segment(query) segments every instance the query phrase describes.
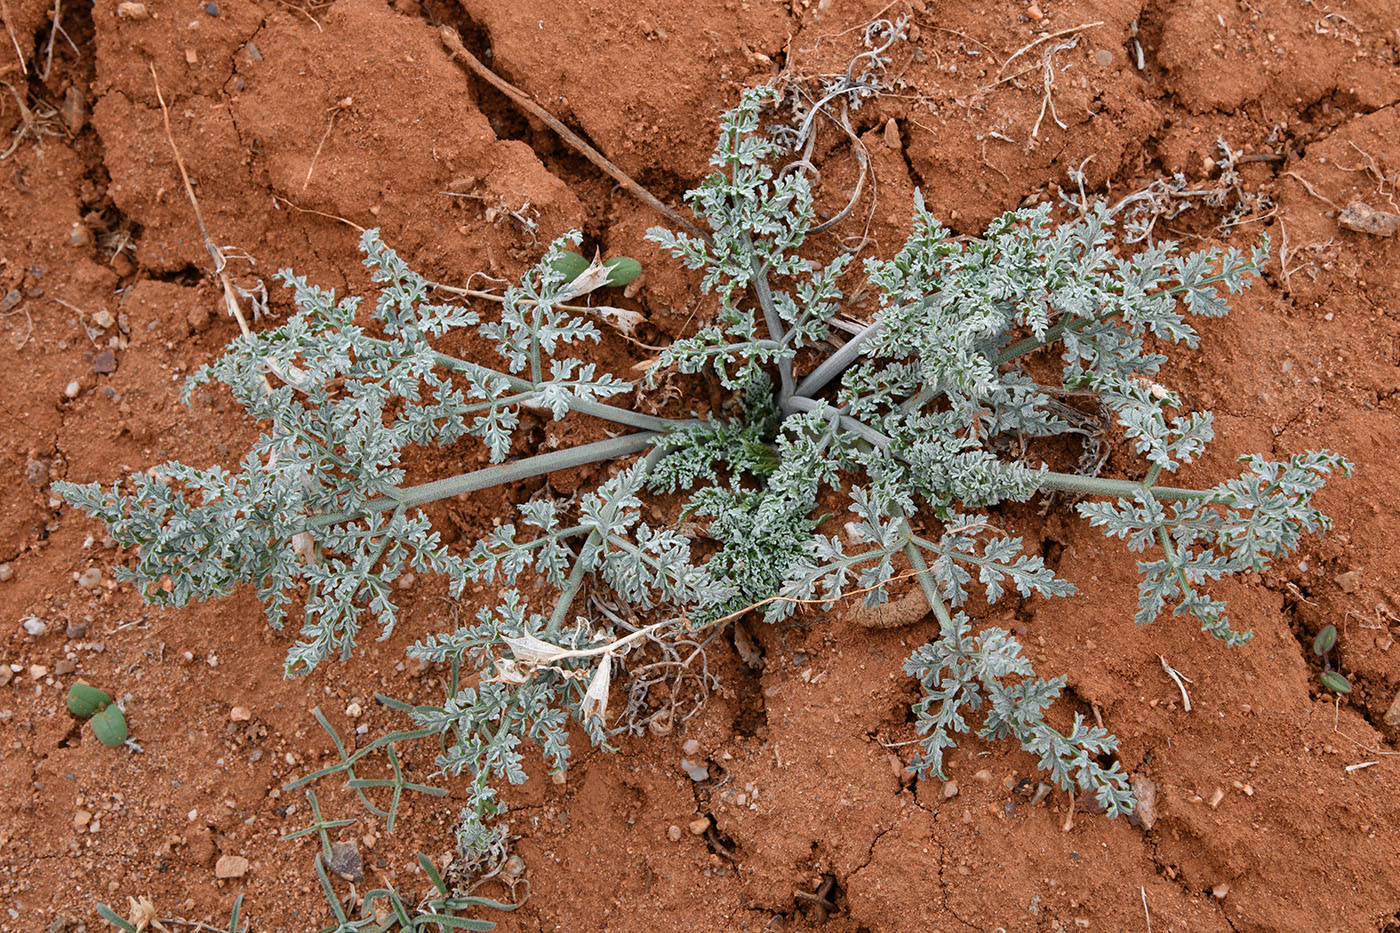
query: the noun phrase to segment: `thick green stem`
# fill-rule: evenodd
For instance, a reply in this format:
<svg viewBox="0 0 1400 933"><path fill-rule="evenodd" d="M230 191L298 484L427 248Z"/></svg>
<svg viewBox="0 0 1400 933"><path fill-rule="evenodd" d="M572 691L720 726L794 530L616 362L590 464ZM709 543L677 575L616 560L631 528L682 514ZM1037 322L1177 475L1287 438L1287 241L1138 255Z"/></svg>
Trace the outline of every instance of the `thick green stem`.
<svg viewBox="0 0 1400 933"><path fill-rule="evenodd" d="M546 627L546 640L553 641L562 630L570 607L587 574L587 564L586 557L590 548L602 538L595 528L585 541L564 585Z"/></svg>
<svg viewBox="0 0 1400 933"><path fill-rule="evenodd" d="M1042 476L1039 488L1043 491L1057 491L1120 498L1135 499L1150 488L1150 494L1159 499L1178 501L1213 498L1215 494L1209 491L1183 488L1150 486L1150 481L1116 480L1047 471ZM887 448L893 443L892 439L856 418L839 413L837 409L828 409L828 416L843 429L855 434L868 443L881 448ZM801 396L796 396L788 400L786 408L790 411L813 411L821 404ZM1149 473L1150 480L1155 480L1157 474Z"/></svg>
<svg viewBox="0 0 1400 933"><path fill-rule="evenodd" d="M663 432L683 425L697 423L694 419L671 419L650 415L616 407L595 401L573 397L569 401L570 409L579 413L646 431ZM430 351L434 364L450 371L465 374L480 380L496 378L505 380L510 388L517 393L530 394L538 391L538 386L529 380L476 363L458 358L436 351ZM392 346L389 342L372 338L364 338L366 342L384 347Z"/></svg>
<svg viewBox="0 0 1400 933"><path fill-rule="evenodd" d="M857 359L862 352L866 343L883 332L884 324L878 321L867 326L849 340L805 377L795 390L796 395L813 399L830 381L838 376Z"/></svg>
<svg viewBox="0 0 1400 933"><path fill-rule="evenodd" d="M553 641L562 630L569 609L587 574L590 562L590 547L602 548L606 546L607 530L616 519L617 506L614 502L607 510L602 525L595 527L579 549L579 554L562 589L558 600L547 624L546 639ZM662 445L653 448L641 462L641 470L648 474L663 457L667 449Z"/></svg>
<svg viewBox="0 0 1400 933"><path fill-rule="evenodd" d="M1057 341L1067 332L1080 330L1091 325L1108 321L1118 316L1120 312L1115 310L1103 312L1091 318L1079 318L1071 320L1063 320L1048 329L1043 340L1033 336L1022 339L1002 351L996 361L999 366ZM1180 295L1189 290L1204 288L1225 281L1233 275L1241 273L1253 264L1246 265L1221 272L1203 279L1189 286L1183 284L1164 290L1163 295Z"/></svg>
<svg viewBox="0 0 1400 933"><path fill-rule="evenodd" d="M913 541L907 541L904 546L904 552L916 574L916 579L930 608L937 612L937 607L942 605L941 595L919 548ZM906 518L903 523L906 534L912 534L912 530ZM940 615L940 622L945 621ZM943 611L946 615L946 606Z"/></svg>
<svg viewBox="0 0 1400 933"><path fill-rule="evenodd" d="M780 344L786 344L788 337L775 306L767 278L767 266L761 266L756 260L753 265L751 281L769 331L770 339ZM791 355L785 355L778 360L780 380L780 389L779 402L791 397L795 390L795 386Z"/></svg>
<svg viewBox="0 0 1400 933"><path fill-rule="evenodd" d="M859 420L844 414L837 408L828 406L826 410L826 417L843 429L857 435L865 441L880 448L888 447L892 442L890 438ZM783 405L783 410L788 413L796 411L808 412L817 410L823 404L801 395L794 395L786 400Z"/></svg>
<svg viewBox="0 0 1400 933"><path fill-rule="evenodd" d="M1182 488L1149 486L1141 481L1107 479L1054 472L1046 472L1043 476L1039 489L1129 499L1137 499L1150 489L1151 496L1160 499L1179 501L1206 499L1214 495L1211 491Z"/></svg>
<svg viewBox="0 0 1400 933"><path fill-rule="evenodd" d="M617 438L601 441L524 459L514 463L486 468L398 490L393 494L371 499L356 509L322 514L309 518L306 529L315 529L360 517L371 513L399 507L412 508L429 502L582 465L627 456L655 446L664 436L655 432L641 432Z"/></svg>
<svg viewBox="0 0 1400 933"><path fill-rule="evenodd" d="M1168 564L1174 568L1183 597L1189 597L1194 591L1192 585L1183 568L1178 565L1176 553L1165 526L1158 526L1157 531L1158 540Z"/></svg>

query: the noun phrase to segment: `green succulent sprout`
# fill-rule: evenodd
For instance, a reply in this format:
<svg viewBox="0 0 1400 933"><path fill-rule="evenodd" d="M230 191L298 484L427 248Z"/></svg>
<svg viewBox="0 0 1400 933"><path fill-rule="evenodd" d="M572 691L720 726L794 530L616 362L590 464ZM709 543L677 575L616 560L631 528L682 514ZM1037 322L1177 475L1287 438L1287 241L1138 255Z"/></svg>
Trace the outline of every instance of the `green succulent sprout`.
<svg viewBox="0 0 1400 933"><path fill-rule="evenodd" d="M1352 687L1345 677L1334 671L1329 670L1323 672L1320 676L1320 680L1323 686L1336 693L1344 695L1351 693Z"/></svg>
<svg viewBox="0 0 1400 933"><path fill-rule="evenodd" d="M601 262L601 267L607 270L605 284L610 287L620 287L631 283L641 274L642 268L638 261L630 257L618 256ZM562 274L564 283L573 282L593 265L587 259L577 252L562 249L550 265L553 270Z"/></svg>
<svg viewBox="0 0 1400 933"><path fill-rule="evenodd" d="M85 683L77 682L70 688L67 698L67 705L69 710L73 715L83 719L89 719L112 703L112 698L105 692Z"/></svg>
<svg viewBox="0 0 1400 933"><path fill-rule="evenodd" d="M607 259L602 265L609 270L608 279L608 285L615 287L620 287L629 284L637 278L642 272L641 264L637 260L624 256Z"/></svg>
<svg viewBox="0 0 1400 933"><path fill-rule="evenodd" d="M563 249L551 265L553 269L563 275L565 282L571 282L584 272L589 266L589 261L579 253Z"/></svg>
<svg viewBox="0 0 1400 933"><path fill-rule="evenodd" d="M103 744L112 747L121 746L126 740L129 735L122 710L116 705L111 703L88 720L94 733Z"/></svg>
<svg viewBox="0 0 1400 933"><path fill-rule="evenodd" d="M79 681L70 688L67 698L67 705L70 712L78 718L88 720L95 735L104 744L110 747L119 747L128 739L128 731L123 712L106 692Z"/></svg>
<svg viewBox="0 0 1400 933"><path fill-rule="evenodd" d="M1321 629L1313 640L1312 650L1323 662L1324 670L1320 676L1320 681L1324 687L1336 693L1344 695L1351 693L1352 687L1345 677L1332 669L1330 654L1336 645L1338 634L1335 626L1329 624Z"/></svg>

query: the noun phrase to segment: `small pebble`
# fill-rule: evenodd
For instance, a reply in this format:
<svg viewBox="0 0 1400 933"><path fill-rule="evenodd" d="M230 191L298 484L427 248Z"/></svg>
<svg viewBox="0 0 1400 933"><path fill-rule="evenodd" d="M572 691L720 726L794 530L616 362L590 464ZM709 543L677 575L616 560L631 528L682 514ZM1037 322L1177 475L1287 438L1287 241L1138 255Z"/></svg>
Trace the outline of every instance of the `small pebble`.
<svg viewBox="0 0 1400 933"><path fill-rule="evenodd" d="M7 582L12 579L14 574L12 566L8 563L0 563L0 582Z"/></svg>
<svg viewBox="0 0 1400 933"><path fill-rule="evenodd" d="M212 17L218 17L220 13L216 0L211 0L205 7L205 12Z"/></svg>
<svg viewBox="0 0 1400 933"><path fill-rule="evenodd" d="M416 576L412 573L406 573L397 578L394 585L401 590L407 590L412 588L416 582Z"/></svg>
<svg viewBox="0 0 1400 933"><path fill-rule="evenodd" d="M1221 883L1212 887L1211 891L1212 895L1218 899L1224 899L1228 894L1230 890L1230 883Z"/></svg>
<svg viewBox="0 0 1400 933"><path fill-rule="evenodd" d="M682 829L677 825L672 825L668 828L667 833L668 839L673 842L678 842L682 837Z"/></svg>
<svg viewBox="0 0 1400 933"><path fill-rule="evenodd" d="M99 568L94 567L90 567L79 576L77 582L80 587L90 590L94 589L101 583L101 572Z"/></svg>
<svg viewBox="0 0 1400 933"><path fill-rule="evenodd" d="M95 373L102 374L112 374L117 368L114 351L109 348L100 351L93 359L92 368Z"/></svg>
<svg viewBox="0 0 1400 933"><path fill-rule="evenodd" d="M61 659L56 662L54 668L54 673L61 676L75 673L77 668L77 661L69 659Z"/></svg>
<svg viewBox="0 0 1400 933"><path fill-rule="evenodd" d="M32 680L36 681L40 680L48 674L49 669L46 665L38 664L31 664L28 669L28 673Z"/></svg>
<svg viewBox="0 0 1400 933"><path fill-rule="evenodd" d="M251 712L247 707L241 706L235 706L230 710L229 719L234 722L245 722L251 720Z"/></svg>
<svg viewBox="0 0 1400 933"><path fill-rule="evenodd" d="M1400 691L1397 692L1384 716L1384 722L1393 727L1400 727Z"/></svg>
<svg viewBox="0 0 1400 933"><path fill-rule="evenodd" d="M81 385L76 379L68 383L64 390L64 396L69 399L74 399L81 393Z"/></svg>
<svg viewBox="0 0 1400 933"><path fill-rule="evenodd" d="M244 877L249 868L249 861L242 856L230 855L221 855L217 860L214 871L216 879L232 879Z"/></svg>
<svg viewBox="0 0 1400 933"><path fill-rule="evenodd" d="M1400 214L1376 209L1361 201L1352 201L1341 212L1338 217L1338 224L1345 229L1381 237L1393 237L1400 229Z"/></svg>
<svg viewBox="0 0 1400 933"><path fill-rule="evenodd" d="M358 702L352 702L346 706L345 714L351 718L357 718L362 715L363 711L362 708Z"/></svg>
<svg viewBox="0 0 1400 933"><path fill-rule="evenodd" d="M117 9L117 14L118 18L129 19L136 21L145 20L149 18L149 14L145 5L139 2L123 2L118 4Z"/></svg>
<svg viewBox="0 0 1400 933"><path fill-rule="evenodd" d="M944 783L942 789L942 795L943 799L950 799L958 795L959 789L956 781L950 780Z"/></svg>
<svg viewBox="0 0 1400 933"><path fill-rule="evenodd" d="M898 152L902 146L902 141L897 122L894 117L890 117L885 124L883 131L883 139L887 148Z"/></svg>
<svg viewBox="0 0 1400 933"><path fill-rule="evenodd" d="M993 779L992 771L983 768L974 774L974 780L980 783L987 784L991 783Z"/></svg>
<svg viewBox="0 0 1400 933"><path fill-rule="evenodd" d="M1157 789L1154 781L1144 776L1136 775L1131 778L1130 785L1137 804L1134 815L1135 819L1144 829L1151 830L1157 819Z"/></svg>
<svg viewBox="0 0 1400 933"><path fill-rule="evenodd" d="M692 738L685 741L682 747L683 754L688 757L697 756L701 748L700 744L697 740Z"/></svg>
<svg viewBox="0 0 1400 933"><path fill-rule="evenodd" d="M6 666L0 666L0 686L5 686L12 680L14 673L7 664Z"/></svg>
<svg viewBox="0 0 1400 933"><path fill-rule="evenodd" d="M87 826L92 821L93 814L85 810L78 810L73 817L73 826L80 829Z"/></svg>
<svg viewBox="0 0 1400 933"><path fill-rule="evenodd" d="M512 854L502 865L499 878L507 885L512 885L521 878L526 869L526 865L523 858L517 854Z"/></svg>
<svg viewBox="0 0 1400 933"><path fill-rule="evenodd" d="M697 836L702 835L710 828L710 822L708 817L703 817L689 822L689 829L692 834Z"/></svg>
<svg viewBox="0 0 1400 933"><path fill-rule="evenodd" d="M702 782L708 779L709 775L707 768L692 761L688 758L682 758L680 763L682 768L694 782Z"/></svg>
<svg viewBox="0 0 1400 933"><path fill-rule="evenodd" d="M47 623L35 617L30 616L22 620L22 627L25 632L32 637L39 637L45 634L47 630Z"/></svg>
<svg viewBox="0 0 1400 933"><path fill-rule="evenodd" d="M79 639L86 636L88 627L85 622L69 620L66 625L65 634L68 639Z"/></svg>
<svg viewBox="0 0 1400 933"><path fill-rule="evenodd" d="M331 872L343 880L353 883L359 883L364 878L362 857L353 842L347 841L331 843L331 856L326 866Z"/></svg>

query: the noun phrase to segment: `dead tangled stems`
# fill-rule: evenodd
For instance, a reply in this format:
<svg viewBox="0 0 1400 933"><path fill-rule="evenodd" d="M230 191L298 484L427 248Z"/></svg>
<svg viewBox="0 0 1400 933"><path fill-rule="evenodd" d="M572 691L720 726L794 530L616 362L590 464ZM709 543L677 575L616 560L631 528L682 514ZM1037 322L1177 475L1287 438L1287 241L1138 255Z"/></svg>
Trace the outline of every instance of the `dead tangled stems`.
<svg viewBox="0 0 1400 933"><path fill-rule="evenodd" d="M9 91L17 106L21 121L13 132L10 144L0 156L0 161L4 161L12 156L27 137L37 141L44 136L64 136L59 110L36 101L32 108L15 87L8 82L0 81Z"/></svg>

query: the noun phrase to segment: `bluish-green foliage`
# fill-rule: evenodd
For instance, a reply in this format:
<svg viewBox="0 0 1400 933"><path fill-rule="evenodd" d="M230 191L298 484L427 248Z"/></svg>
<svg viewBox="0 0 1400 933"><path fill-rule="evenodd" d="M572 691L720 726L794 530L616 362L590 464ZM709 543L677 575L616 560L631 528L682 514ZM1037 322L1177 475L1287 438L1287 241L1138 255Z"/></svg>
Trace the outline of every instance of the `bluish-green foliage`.
<svg viewBox="0 0 1400 933"><path fill-rule="evenodd" d="M874 319L835 352L828 343L854 258L810 259L814 198L803 163L778 164L785 154L763 128L773 91L758 88L724 118L711 176L688 197L711 231L706 237L652 230L718 300L714 320L662 352L650 374L712 372L733 397L703 420L657 418L614 405L635 387L566 352L600 336L557 261L574 236L557 241L486 322L459 306L432 302L433 288L369 232L362 243L381 290L369 329L357 324L358 300L336 297L287 274L298 313L282 326L241 340L190 383L222 382L267 429L236 471L168 464L110 490L64 483L62 495L106 521L118 542L141 548L128 578L153 600L178 605L250 583L259 587L274 625L300 600L303 636L288 656L292 672L348 652L368 611L388 634L396 617L393 582L405 570L445 574L455 597L472 581L498 594L468 625L423 637L409 654L453 666L452 686L441 704L402 707L418 735L441 738L440 772L471 781L458 839L466 853L498 847L496 780L524 781L526 746L534 745L554 773L568 768L571 719L599 746L608 742L607 696L614 667L638 644L679 638L751 610L777 622L803 605L861 597L871 606L918 584L940 628L905 664L926 692L916 706L920 772L942 774L944 752L980 713L979 736L1014 739L1063 787L1088 790L1112 816L1133 806L1111 736L1077 718L1062 732L1046 716L1066 677L1039 678L1010 632L977 626L968 606L1008 596L1066 597L1075 591L988 510L1052 490L1091 495L1078 511L1145 556L1137 622L1151 622L1169 605L1231 644L1241 641L1208 585L1223 576L1261 568L1328 524L1311 502L1327 471L1350 467L1326 451L1275 463L1251 456L1241 477L1204 490L1168 488L1157 481L1199 456L1213 434L1209 412L1183 411L1180 396L1159 383L1168 345L1197 346L1192 319L1226 313L1226 293L1241 290L1266 253L1210 250L1182 256L1167 242L1125 257L1114 250L1114 217L1103 207L1061 224L1043 207L1002 215L980 239L954 238L916 199L912 235L893 259L864 261ZM571 499L531 498L468 550L444 547L418 506L425 502L561 468L645 452ZM552 418L594 416L641 432L404 488L403 449L478 439L493 464L509 458L526 408ZM1096 398L1144 464L1142 480L1108 480L1056 472L1034 455L1036 440L1079 430L1065 419L1069 396ZM445 356L431 342L460 327L494 340L501 366ZM579 593L603 594L634 617L635 625L582 608ZM1034 352L1059 365L1054 384L1037 383L1019 362ZM537 582L552 594L542 606L527 602ZM680 498L669 514L657 511L658 494ZM1009 459L1008 436L1033 453Z"/></svg>

